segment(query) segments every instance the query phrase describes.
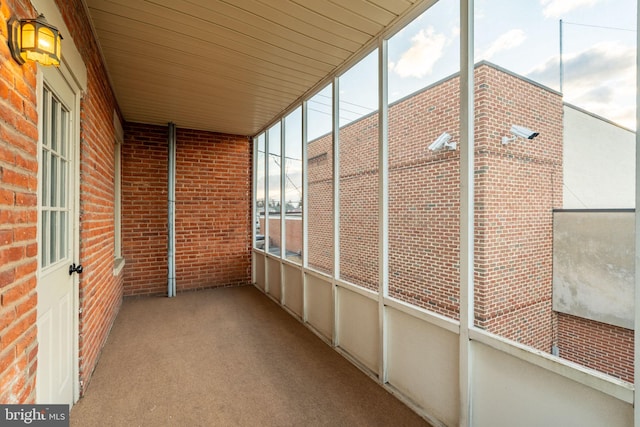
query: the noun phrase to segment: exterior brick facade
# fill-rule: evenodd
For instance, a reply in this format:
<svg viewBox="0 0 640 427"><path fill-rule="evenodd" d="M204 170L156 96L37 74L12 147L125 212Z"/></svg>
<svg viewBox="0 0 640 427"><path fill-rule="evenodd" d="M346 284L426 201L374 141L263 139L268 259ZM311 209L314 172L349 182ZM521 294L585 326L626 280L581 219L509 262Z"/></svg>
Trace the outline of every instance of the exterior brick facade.
<svg viewBox="0 0 640 427"><path fill-rule="evenodd" d="M37 166L38 117L36 101L36 66L32 64L20 66L13 61L6 42L7 35L6 26L0 26L1 31L0 38L0 403L34 402L37 359L36 296L37 244ZM3 15L27 16L34 13L29 1L15 1L8 5L1 1Z"/></svg>
<svg viewBox="0 0 640 427"><path fill-rule="evenodd" d="M250 244L251 240L250 199L251 156L249 140L245 137L182 129L177 129L176 159L176 274L178 291L192 290L220 286L244 285L250 283ZM124 294L129 295L164 295L167 291L168 239L167 211L168 171L168 127L128 123L125 128L125 142L123 148L123 255L126 260Z"/></svg>

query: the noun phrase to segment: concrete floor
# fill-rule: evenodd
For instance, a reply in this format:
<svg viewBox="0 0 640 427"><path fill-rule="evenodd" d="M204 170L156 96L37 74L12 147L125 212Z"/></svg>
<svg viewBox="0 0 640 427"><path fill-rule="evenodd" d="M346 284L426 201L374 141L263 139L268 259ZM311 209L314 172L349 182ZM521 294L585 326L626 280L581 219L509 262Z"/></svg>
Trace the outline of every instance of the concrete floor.
<svg viewBox="0 0 640 427"><path fill-rule="evenodd" d="M125 299L85 395L71 410L71 426L302 426L319 425L344 426L426 426L426 422L351 364L254 287L216 289L181 294L172 299L156 297Z"/></svg>

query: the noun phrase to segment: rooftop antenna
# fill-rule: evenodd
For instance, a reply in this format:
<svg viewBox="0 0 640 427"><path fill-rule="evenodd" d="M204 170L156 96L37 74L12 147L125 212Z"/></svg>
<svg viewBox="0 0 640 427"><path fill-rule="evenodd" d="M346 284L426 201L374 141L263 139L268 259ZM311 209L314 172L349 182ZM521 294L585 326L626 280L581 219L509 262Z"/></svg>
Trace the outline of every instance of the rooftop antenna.
<svg viewBox="0 0 640 427"><path fill-rule="evenodd" d="M563 21L561 18L559 21L559 78L559 85L560 91L562 94L563 90Z"/></svg>

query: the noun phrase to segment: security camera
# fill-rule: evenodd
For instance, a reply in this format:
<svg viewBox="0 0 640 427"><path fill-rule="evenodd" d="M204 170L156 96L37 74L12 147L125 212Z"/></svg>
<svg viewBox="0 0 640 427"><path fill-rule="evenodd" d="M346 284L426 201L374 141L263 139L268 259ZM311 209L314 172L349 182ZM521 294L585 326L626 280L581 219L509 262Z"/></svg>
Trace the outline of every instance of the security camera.
<svg viewBox="0 0 640 427"><path fill-rule="evenodd" d="M519 137L530 140L533 139L539 135L539 133L525 127L516 125L512 125L510 131L513 136L512 138L506 137L502 137L502 144L507 144L513 141Z"/></svg>
<svg viewBox="0 0 640 427"><path fill-rule="evenodd" d="M518 137L521 137L527 139L533 139L539 135L539 133L531 130L525 127L516 125L512 125L510 132L514 135Z"/></svg>
<svg viewBox="0 0 640 427"><path fill-rule="evenodd" d="M452 136L446 132L444 132L427 148L432 151L437 151L442 149L446 147L447 149L452 150L456 150L456 142L449 142Z"/></svg>

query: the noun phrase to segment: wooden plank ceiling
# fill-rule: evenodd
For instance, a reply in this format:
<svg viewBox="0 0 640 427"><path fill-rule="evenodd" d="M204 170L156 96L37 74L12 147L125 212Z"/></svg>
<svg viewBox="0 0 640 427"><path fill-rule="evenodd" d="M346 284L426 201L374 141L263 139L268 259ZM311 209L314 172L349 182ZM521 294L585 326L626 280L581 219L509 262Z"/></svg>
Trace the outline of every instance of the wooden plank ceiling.
<svg viewBox="0 0 640 427"><path fill-rule="evenodd" d="M175 123L179 127L253 136L288 107L322 80L356 55L382 31L416 9L419 0L132 0L85 0L119 104L127 121L155 124Z"/></svg>

